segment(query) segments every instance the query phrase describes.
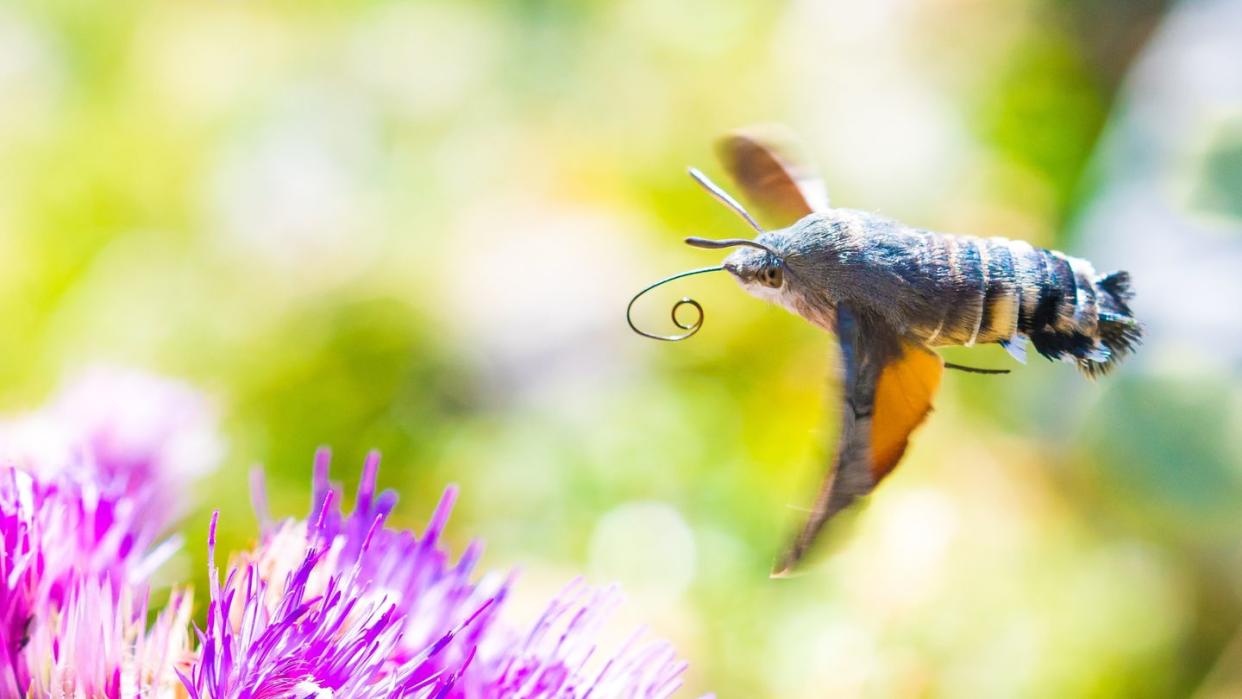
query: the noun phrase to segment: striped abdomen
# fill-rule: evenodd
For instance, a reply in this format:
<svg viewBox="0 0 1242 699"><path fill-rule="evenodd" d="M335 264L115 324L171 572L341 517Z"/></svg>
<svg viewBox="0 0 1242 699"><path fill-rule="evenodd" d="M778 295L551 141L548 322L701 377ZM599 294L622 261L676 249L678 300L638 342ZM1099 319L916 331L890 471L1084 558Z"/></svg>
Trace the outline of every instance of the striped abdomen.
<svg viewBox="0 0 1242 699"><path fill-rule="evenodd" d="M992 342L1018 343L1028 336L1038 352L1051 359L1062 359L1076 363L1080 369L1091 376L1106 371L1138 342L1142 333L1127 304L1131 297L1128 274L1122 272L1098 276L1089 261L1038 248L1021 241L918 232L919 264L924 277L933 280L938 316L918 332L930 346L969 345Z"/></svg>

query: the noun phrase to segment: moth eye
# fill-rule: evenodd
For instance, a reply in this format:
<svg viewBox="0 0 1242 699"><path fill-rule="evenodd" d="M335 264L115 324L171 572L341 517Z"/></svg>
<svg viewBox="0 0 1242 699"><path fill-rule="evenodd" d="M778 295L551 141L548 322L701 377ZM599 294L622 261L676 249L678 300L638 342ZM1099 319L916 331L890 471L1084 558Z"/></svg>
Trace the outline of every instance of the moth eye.
<svg viewBox="0 0 1242 699"><path fill-rule="evenodd" d="M780 287L782 283L782 272L780 266L770 266L764 268L761 274L761 282L767 286L775 288Z"/></svg>

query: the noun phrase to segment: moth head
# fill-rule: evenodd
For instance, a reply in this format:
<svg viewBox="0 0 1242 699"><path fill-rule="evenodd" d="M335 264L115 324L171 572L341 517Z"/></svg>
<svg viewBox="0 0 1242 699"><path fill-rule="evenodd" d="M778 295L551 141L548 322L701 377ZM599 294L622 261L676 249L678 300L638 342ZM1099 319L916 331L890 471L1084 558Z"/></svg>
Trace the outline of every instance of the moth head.
<svg viewBox="0 0 1242 699"><path fill-rule="evenodd" d="M779 298L791 280L786 258L780 251L781 233L765 231L741 204L697 169L691 168L689 173L706 191L748 223L760 235L754 240L739 238L712 240L697 237L687 238L685 242L693 246L712 249L735 247L740 248L729 255L722 265L722 269L731 273L747 291L763 298L774 299Z"/></svg>
<svg viewBox="0 0 1242 699"><path fill-rule="evenodd" d="M755 239L735 238L716 240L692 237L684 241L691 246L712 249L735 248L719 266L696 269L676 274L649 285L632 297L627 308L627 322L636 333L655 340L678 341L692 337L703 324L703 308L695 301L687 296L674 304L671 313L672 323L685 332L671 335L659 335L642 330L635 325L631 313L637 300L652 290L665 284L688 276L727 270L751 295L780 305L825 328L832 329L833 305L821 287L807 281L823 277L824 235L807 235L809 215L791 227L766 232L742 205L698 170L691 168L690 175L711 195L743 219L758 235ZM696 318L686 321L677 312L687 306L698 313Z"/></svg>
<svg viewBox="0 0 1242 699"><path fill-rule="evenodd" d="M719 268L731 273L747 293L762 300L776 304L823 328L831 330L836 326L833 317L833 299L828 289L806 281L828 277L831 268L817 259L823 256L799 246L800 238L789 233L799 230L795 227L764 233L754 240L740 239L710 240L691 238L686 241L690 245L709 248L739 247L731 253Z"/></svg>
<svg viewBox="0 0 1242 699"><path fill-rule="evenodd" d="M780 295L791 280L786 261L783 255L773 247L758 240L736 239L712 240L694 237L685 240L691 246L713 249L731 247L739 248L728 255L721 265L722 269L730 273L746 290L759 297L771 299Z"/></svg>

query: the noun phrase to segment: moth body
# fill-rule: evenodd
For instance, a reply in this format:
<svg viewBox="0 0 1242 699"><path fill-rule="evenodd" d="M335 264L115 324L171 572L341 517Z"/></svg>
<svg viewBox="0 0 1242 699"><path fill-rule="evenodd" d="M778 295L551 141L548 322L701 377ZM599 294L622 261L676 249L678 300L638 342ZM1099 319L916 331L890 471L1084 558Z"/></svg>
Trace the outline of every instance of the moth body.
<svg viewBox="0 0 1242 699"><path fill-rule="evenodd" d="M689 172L709 193L744 219L758 234L756 238L686 238L686 244L709 249L734 248L721 266L686 271L651 285L631 299L626 316L635 332L654 339L677 341L692 336L702 324L702 308L688 297L673 305L672 322L686 333L662 337L637 329L629 315L636 299L661 284L695 274L726 270L751 294L784 307L832 334L837 340L841 422L836 452L804 521L774 568L774 577L792 573L831 519L873 490L900 463L912 433L930 413L945 368L985 373L1007 373L947 363L932 348L998 342L1022 362L1028 340L1043 356L1073 363L1088 377L1105 373L1138 345L1142 329L1128 306L1132 296L1127 272L1099 275L1088 261L1015 240L946 234L920 229L867 212L832 207L821 178L789 148L783 134L761 128L732 133L718 144L723 164L746 195L783 228L765 229L741 204L695 169ZM694 323L680 320L676 311L687 305L700 311Z"/></svg>
<svg viewBox="0 0 1242 699"><path fill-rule="evenodd" d="M1106 372L1138 342L1141 331L1129 308L1129 278L1124 272L1100 276L1088 261L1014 240L947 234L915 228L866 212L837 208L809 214L790 227L764 233L755 239L780 256L755 248L739 248L726 259L725 266L753 295L777 303L830 331L835 323L834 307L844 303L883 319L902 336L928 347L999 343L1020 357L1028 337L1040 355L1073 363L1091 377Z"/></svg>

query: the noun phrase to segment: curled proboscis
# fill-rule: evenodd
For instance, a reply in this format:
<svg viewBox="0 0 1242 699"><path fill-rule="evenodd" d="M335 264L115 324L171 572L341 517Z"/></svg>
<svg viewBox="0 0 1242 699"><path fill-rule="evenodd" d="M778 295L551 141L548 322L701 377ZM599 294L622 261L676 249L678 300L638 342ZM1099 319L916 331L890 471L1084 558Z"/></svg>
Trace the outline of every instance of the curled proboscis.
<svg viewBox="0 0 1242 699"><path fill-rule="evenodd" d="M670 319L675 326L686 332L672 335L660 335L641 330L635 325L632 315L633 306L639 298L658 287L670 282L689 276L719 271L724 268L720 266L691 270L673 275L658 281L646 287L632 297L627 307L627 322L633 331L638 334L651 339L674 342L684 340L696 334L703 324L705 315L702 306L695 300L689 297L683 297L674 304L670 312ZM696 312L696 316L693 320L686 322L680 319L678 313L684 306L691 306Z"/></svg>

